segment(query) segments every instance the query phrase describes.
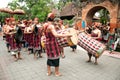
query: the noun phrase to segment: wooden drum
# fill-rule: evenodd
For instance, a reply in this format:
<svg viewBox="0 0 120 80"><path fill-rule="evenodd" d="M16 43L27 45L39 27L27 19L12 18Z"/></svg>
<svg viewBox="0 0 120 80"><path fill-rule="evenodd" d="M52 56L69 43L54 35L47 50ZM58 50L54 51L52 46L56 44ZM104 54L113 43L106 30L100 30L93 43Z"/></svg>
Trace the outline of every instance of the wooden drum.
<svg viewBox="0 0 120 80"><path fill-rule="evenodd" d="M41 38L41 45L44 50L45 48L46 38L47 37L43 36Z"/></svg>
<svg viewBox="0 0 120 80"><path fill-rule="evenodd" d="M77 45L78 41L77 31L75 29L71 28L67 28L67 29L57 31L58 34L64 34L62 35L67 34L71 34L73 36L69 38L68 37L58 38L57 39L59 46L64 47L72 46L73 45Z"/></svg>
<svg viewBox="0 0 120 80"><path fill-rule="evenodd" d="M90 53L97 57L99 57L103 52L106 48L106 46L100 42L87 35L87 34L83 32L79 34L78 37L78 45L87 51L89 52L87 53Z"/></svg>

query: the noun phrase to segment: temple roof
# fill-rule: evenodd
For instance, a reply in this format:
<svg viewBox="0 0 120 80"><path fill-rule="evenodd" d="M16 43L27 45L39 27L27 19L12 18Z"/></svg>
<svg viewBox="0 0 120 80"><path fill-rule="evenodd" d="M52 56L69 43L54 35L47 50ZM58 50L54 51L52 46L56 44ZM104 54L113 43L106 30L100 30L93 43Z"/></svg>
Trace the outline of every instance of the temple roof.
<svg viewBox="0 0 120 80"><path fill-rule="evenodd" d="M69 18L69 16L72 17L70 16L75 16L77 13L77 8L76 8L74 3L71 2L69 3L64 7L62 9L60 13L60 17L65 18L63 17Z"/></svg>

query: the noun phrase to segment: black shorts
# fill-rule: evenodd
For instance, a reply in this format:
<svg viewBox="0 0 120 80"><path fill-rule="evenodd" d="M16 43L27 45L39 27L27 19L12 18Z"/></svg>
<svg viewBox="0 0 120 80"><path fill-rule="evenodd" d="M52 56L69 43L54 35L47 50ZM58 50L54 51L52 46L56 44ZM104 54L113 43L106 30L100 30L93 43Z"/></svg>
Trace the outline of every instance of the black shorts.
<svg viewBox="0 0 120 80"><path fill-rule="evenodd" d="M69 46L73 49L76 49L77 47L77 45Z"/></svg>
<svg viewBox="0 0 120 80"><path fill-rule="evenodd" d="M52 59L54 60L50 59L47 59L47 65L57 67L59 67L59 60L61 59L57 58L59 59Z"/></svg>
<svg viewBox="0 0 120 80"><path fill-rule="evenodd" d="M8 43L6 43L6 46L9 47L11 45Z"/></svg>

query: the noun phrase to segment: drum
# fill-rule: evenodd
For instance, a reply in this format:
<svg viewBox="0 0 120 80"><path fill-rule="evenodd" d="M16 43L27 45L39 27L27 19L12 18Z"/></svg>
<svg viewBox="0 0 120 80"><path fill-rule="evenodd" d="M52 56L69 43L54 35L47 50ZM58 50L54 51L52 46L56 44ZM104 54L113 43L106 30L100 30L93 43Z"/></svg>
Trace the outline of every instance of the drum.
<svg viewBox="0 0 120 80"><path fill-rule="evenodd" d="M87 53L90 53L97 57L99 57L103 52L106 48L106 46L100 42L87 35L87 34L83 32L79 34L78 37L78 45L87 51L89 52Z"/></svg>
<svg viewBox="0 0 120 80"><path fill-rule="evenodd" d="M27 27L27 28L26 32L29 33L31 32L32 34L32 28L31 27Z"/></svg>
<svg viewBox="0 0 120 80"><path fill-rule="evenodd" d="M45 48L46 38L47 37L43 36L41 38L41 45L44 50Z"/></svg>
<svg viewBox="0 0 120 80"><path fill-rule="evenodd" d="M16 41L17 44L21 43L23 38L23 33L20 27L17 27L16 30L17 30L14 37Z"/></svg>
<svg viewBox="0 0 120 80"><path fill-rule="evenodd" d="M58 34L64 34L62 35L67 34L71 34L73 36L69 38L68 37L58 38L57 39L59 46L63 47L74 46L72 45L77 45L78 41L78 37L77 32L75 29L71 28L67 28L67 29L57 31Z"/></svg>

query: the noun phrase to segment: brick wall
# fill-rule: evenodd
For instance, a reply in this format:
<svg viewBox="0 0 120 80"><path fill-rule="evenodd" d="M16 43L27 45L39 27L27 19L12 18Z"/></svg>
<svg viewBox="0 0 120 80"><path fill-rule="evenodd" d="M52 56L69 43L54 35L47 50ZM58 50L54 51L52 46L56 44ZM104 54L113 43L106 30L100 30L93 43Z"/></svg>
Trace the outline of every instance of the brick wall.
<svg viewBox="0 0 120 80"><path fill-rule="evenodd" d="M118 27L117 23L118 25L118 10L119 12L118 7L119 9L118 4L115 5L110 2L107 0L103 2L102 3L96 4L92 3L92 2L87 4L83 9L82 7L82 20L84 20L88 23L92 22L92 18L95 12L103 8L105 8L109 11L110 15L110 32L114 32L114 28Z"/></svg>

